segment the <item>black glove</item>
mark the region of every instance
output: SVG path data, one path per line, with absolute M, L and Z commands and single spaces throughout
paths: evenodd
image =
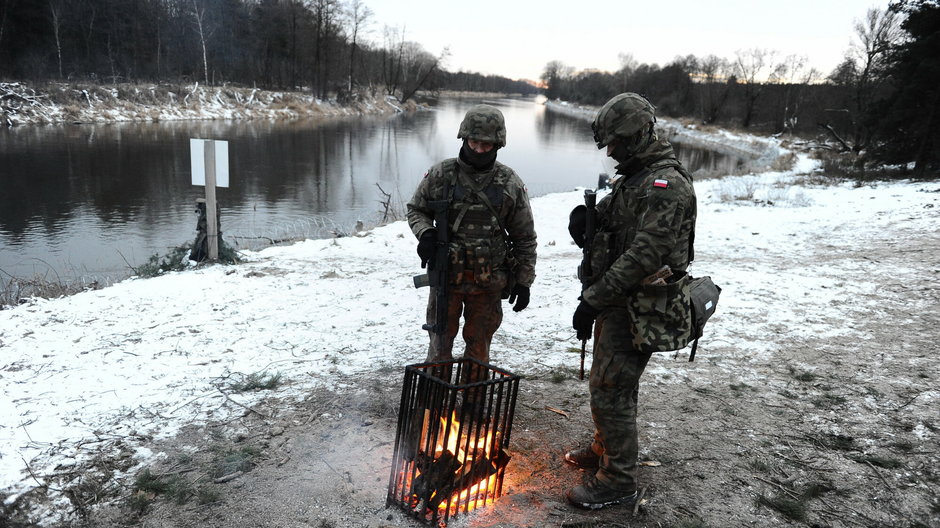
M 530 300 L 530 288 L 528 287 L 517 284 L 512 288 L 508 301 L 513 307 L 513 312 L 519 312 L 526 308 Z
M 568 228 L 569 233 L 576 245 L 580 248 L 584 248 L 587 211 L 586 205 L 579 205 L 570 212 Z
M 599 312 L 599 311 L 579 297 L 581 301 L 573 315 L 572 324 L 577 333 L 578 340 L 587 340 L 591 338 L 593 324 Z
M 436 251 L 437 234 L 435 229 L 429 229 L 422 234 L 419 240 L 417 248 L 417 252 L 421 260 L 421 267 L 424 268 L 430 263 L 430 268 L 435 269 L 435 255 Z

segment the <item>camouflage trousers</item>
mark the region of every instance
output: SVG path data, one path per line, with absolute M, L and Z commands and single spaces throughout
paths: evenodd
M 453 345 L 460 326 L 460 317 L 464 319 L 462 334 L 465 344 L 464 357 L 470 357 L 485 363 L 489 363 L 489 352 L 492 339 L 502 321 L 501 292 L 506 283 L 506 274 L 499 272 L 493 274 L 493 279 L 489 285 L 483 286 L 472 284 L 455 285 L 449 289 L 446 329 L 442 337 L 431 333 L 427 362 L 453 359 Z M 434 324 L 436 315 L 437 301 L 436 289 L 432 287 L 427 309 L 427 324 Z
M 600 314 L 595 324 L 593 359 L 589 381 L 592 417 L 595 425 L 595 435 L 592 450 L 601 456 L 599 469 L 596 475 L 599 481 L 612 488 L 628 491 L 636 490 L 637 462 L 638 452 L 637 407 L 640 378 L 651 356 L 635 349 L 631 329 L 632 325 L 626 309 L 608 309 Z

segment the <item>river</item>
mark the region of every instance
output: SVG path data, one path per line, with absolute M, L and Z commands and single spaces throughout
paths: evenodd
M 162 255 L 195 239 L 195 202 L 205 191 L 191 184 L 190 137 L 228 141 L 230 187 L 217 189 L 224 240 L 237 248 L 256 248 L 275 240 L 303 237 L 326 237 L 353 231 L 357 221 L 368 227 L 384 220 L 387 200 L 392 218 L 400 218 L 417 182 L 433 163 L 456 155 L 461 142 L 455 136 L 465 110 L 482 100 L 449 98 L 435 101 L 431 110 L 391 116 L 285 121 L 201 121 L 44 126 L 0 127 L 0 281 L 38 277 L 63 282 L 79 280 L 106 282 L 124 277 L 154 254 Z M 552 112 L 530 99 L 488 99 L 503 111 L 507 125 L 507 146 L 497 158 L 516 170 L 526 183 L 531 197 L 596 185 L 599 172 L 612 172 L 613 163 L 595 148 L 587 121 Z M 692 169 L 729 165 L 729 172 L 738 161 L 706 151 L 676 145 L 681 160 Z

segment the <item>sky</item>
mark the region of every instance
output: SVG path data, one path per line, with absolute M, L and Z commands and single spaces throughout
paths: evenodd
M 827 76 L 841 61 L 855 34 L 854 21 L 863 19 L 870 8 L 886 9 L 889 0 L 789 0 L 785 1 L 693 0 L 675 0 L 667 2 L 639 2 L 635 0 L 583 0 L 569 4 L 526 1 L 475 0 L 471 2 L 415 0 L 405 3 L 395 0 L 362 0 L 374 12 L 371 40 L 381 43 L 384 26 L 404 28 L 406 40 L 420 43 L 427 51 L 437 55 L 446 47 L 450 53 L 445 68 L 451 71 L 466 71 L 537 80 L 548 62 L 558 60 L 578 70 L 593 69 L 612 71 L 619 69 L 621 54 L 630 54 L 640 63 L 665 65 L 676 57 L 692 54 L 699 58 L 711 55 L 733 60 L 736 51 L 757 48 L 776 51 L 780 56 L 796 55 L 806 57 L 810 65 Z
M 0 488 L 11 505 L 21 493 L 37 487 L 31 473 L 41 480 L 93 455 L 95 451 L 123 445 L 135 450 L 136 466 L 116 479 L 127 478 L 162 455 L 148 450 L 149 440 L 173 437 L 184 425 L 239 416 L 260 399 L 275 399 L 286 408 L 310 395 L 311 388 L 336 385 L 336 375 L 400 377 L 403 365 L 423 362 L 429 336 L 420 330 L 428 292 L 413 288 L 411 276 L 420 272 L 413 236 L 404 220 L 347 237 L 310 241 L 243 254 L 247 262 L 236 266 L 209 266 L 148 279 L 129 279 L 103 289 L 52 300 L 34 299 L 0 312 Z M 935 231 L 940 199 L 935 183 L 906 181 L 805 186 L 806 174 L 819 173 L 819 163 L 800 153 L 793 169 L 695 181 L 699 215 L 692 275 L 710 275 L 723 290 L 716 314 L 710 319 L 696 361 L 708 361 L 730 378 L 759 384 L 759 369 L 743 368 L 729 358 L 761 365 L 788 358 L 778 341 L 760 338 L 786 330 L 791 339 L 829 339 L 843 344 L 874 336 L 844 321 L 870 316 L 871 307 L 854 303 L 872 285 L 845 277 L 880 274 L 902 283 L 917 283 L 924 271 L 917 261 L 895 267 L 873 259 L 829 259 L 821 267 L 805 264 L 842 248 L 883 244 L 886 237 L 903 247 Z M 492 349 L 492 363 L 525 376 L 544 369 L 576 368 L 578 342 L 569 326 L 580 285 L 573 274 L 582 255 L 567 233 L 567 211 L 582 201 L 583 193 L 578 190 L 536 197 L 531 201 L 539 238 L 537 271 L 530 306 L 518 314 L 507 309 Z M 687 357 L 687 348 L 674 360 L 662 354 L 646 370 L 646 383 L 682 383 L 701 373 L 673 368 Z M 272 391 L 224 394 L 226 379 L 283 374 L 283 384 Z M 702 138 L 773 154 L 788 154 L 775 139 L 723 134 Z M 76 511 L 61 495 L 53 509 L 33 512 L 38 526 L 47 525 Z M 919 405 L 928 406 L 940 396 L 936 388 L 919 393 Z M 686 130 L 687 138 L 701 132 Z

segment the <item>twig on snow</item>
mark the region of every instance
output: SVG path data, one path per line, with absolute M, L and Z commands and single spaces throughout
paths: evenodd
M 799 494 L 798 494 L 786 487 L 774 482 L 765 479 L 761 477 L 756 475 L 751 475 L 755 478 L 763 482 L 771 485 L 776 487 L 788 495 L 795 500 L 799 500 L 800 498 Z
M 870 461 L 866 460 L 865 462 L 873 471 L 884 483 L 889 489 L 894 489 L 891 485 L 885 478 L 877 468 L 877 467 L 873 465 Z
M 249 411 L 257 414 L 263 418 L 267 419 L 271 417 L 265 414 L 250 407 L 240 403 L 234 400 L 224 391 L 220 388 L 216 388 L 225 396 L 226 400 L 231 402 L 238 406 L 239 406 Z

